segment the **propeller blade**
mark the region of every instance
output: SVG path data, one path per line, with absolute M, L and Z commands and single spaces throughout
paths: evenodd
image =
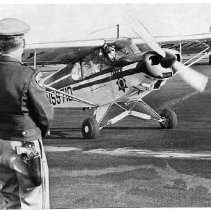
M 131 28 L 132 30 L 137 36 L 142 38 L 143 40 L 150 48 L 161 56 L 164 57 L 166 56 L 166 54 L 162 48 L 161 48 L 152 35 L 148 30 L 141 22 L 136 19 L 133 19 L 131 22 Z
M 208 81 L 208 77 L 189 67 L 188 67 L 181 63 L 177 61 L 173 64 L 172 68 L 179 73 L 182 79 L 188 84 L 195 89 L 200 92 L 203 92 L 205 88 Z

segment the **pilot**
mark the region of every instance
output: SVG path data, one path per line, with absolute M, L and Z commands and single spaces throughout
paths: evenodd
M 116 58 L 115 46 L 111 45 L 109 47 L 106 43 L 104 46 L 104 49 L 106 53 L 111 61 L 115 61 L 116 60 L 115 56 Z
M 47 177 L 43 177 L 44 171 L 47 175 L 48 169 L 45 155 L 42 144 L 42 138 L 46 136 L 52 124 L 54 111 L 48 101 L 41 76 L 41 73 L 23 64 L 21 60 L 25 45 L 24 34 L 30 30 L 29 25 L 22 21 L 12 18 L 0 20 L 0 108 L 0 196 L 0 209 L 36 209 L 49 208 L 49 201 L 48 196 L 44 200 L 43 195 L 46 195 L 46 189 L 43 189 L 42 180 Z
M 108 47 L 109 51 L 108 54 L 109 58 L 113 61 L 115 61 L 115 55 L 116 57 L 115 53 L 116 55 L 115 50 L 115 46 L 112 45 Z

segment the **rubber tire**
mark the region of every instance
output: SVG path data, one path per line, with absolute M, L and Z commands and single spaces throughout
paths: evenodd
M 161 128 L 166 129 L 172 129 L 177 127 L 177 116 L 175 112 L 171 109 L 164 109 L 160 115 L 163 118 L 165 118 L 165 122 L 163 123 L 162 121 L 160 124 Z
M 99 126 L 97 122 L 94 118 L 88 118 L 84 120 L 82 126 L 82 134 L 84 138 L 89 139 L 93 139 L 97 138 L 100 134 Z

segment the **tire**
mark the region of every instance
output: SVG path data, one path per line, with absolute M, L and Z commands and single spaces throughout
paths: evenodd
M 82 126 L 82 134 L 84 138 L 89 139 L 93 139 L 97 138 L 100 134 L 99 126 L 98 125 L 97 121 L 93 118 L 88 118 L 84 120 Z
M 164 109 L 160 115 L 164 120 L 164 122 L 160 122 L 160 124 L 161 128 L 166 129 L 172 129 L 177 127 L 177 116 L 175 112 L 173 110 L 169 109 Z

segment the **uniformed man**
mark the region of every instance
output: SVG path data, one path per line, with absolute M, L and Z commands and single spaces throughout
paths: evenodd
M 3 202 L 0 206 L 0 208 L 11 209 L 42 209 L 44 202 L 45 208 L 49 208 L 48 203 L 48 197 L 43 198 L 43 190 L 42 181 L 45 181 L 45 185 L 48 186 L 45 178 L 41 173 L 48 171 L 47 164 L 43 166 L 43 162 L 47 163 L 46 161 L 41 139 L 46 136 L 52 124 L 53 116 L 53 109 L 47 99 L 40 72 L 28 67 L 21 62 L 21 59 L 25 45 L 24 34 L 29 31 L 30 27 L 26 23 L 16 19 L 4 19 L 0 21 L 0 191 Z

